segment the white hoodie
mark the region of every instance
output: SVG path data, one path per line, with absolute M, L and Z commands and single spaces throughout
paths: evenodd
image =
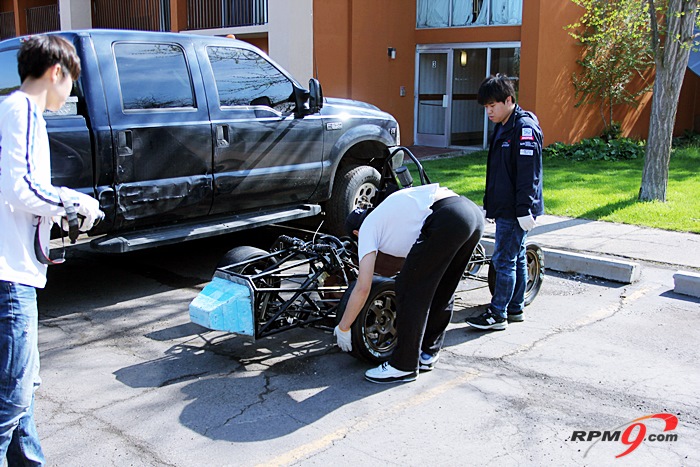
M 45 120 L 32 100 L 24 92 L 16 91 L 0 103 L 0 280 L 43 288 L 46 282 L 46 266 L 36 259 L 34 248 L 34 238 L 38 219 L 42 218 L 40 234 L 42 245 L 48 245 L 52 216 L 64 216 L 65 212 L 59 196 L 59 188 L 51 185 L 50 149 Z

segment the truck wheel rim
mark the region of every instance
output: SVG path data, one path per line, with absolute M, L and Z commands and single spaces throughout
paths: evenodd
M 357 191 L 355 197 L 353 201 L 353 208 L 362 208 L 369 207 L 373 206 L 373 201 L 375 196 L 377 192 L 377 187 L 373 184 L 368 182 L 361 185 L 360 186 Z

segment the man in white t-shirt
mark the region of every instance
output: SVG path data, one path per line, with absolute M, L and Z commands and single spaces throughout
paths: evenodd
M 437 184 L 401 189 L 392 194 L 371 211 L 357 210 L 350 213 L 346 225 L 358 238 L 359 277 L 349 299 L 341 321 L 334 331 L 341 350 L 352 351 L 352 337 L 350 328 L 366 301 L 370 291 L 378 253 L 406 259 L 396 280 L 397 320 L 397 345 L 389 361 L 366 372 L 365 379 L 377 383 L 407 382 L 417 379 L 419 370 L 430 371 L 438 359 L 446 329 L 451 320 L 453 296 L 463 273 L 484 230 L 484 219 L 480 208 L 469 200 Z

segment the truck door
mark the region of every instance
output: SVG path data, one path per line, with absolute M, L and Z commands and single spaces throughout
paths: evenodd
M 321 177 L 323 158 L 323 141 L 322 120 L 317 114 L 299 118 L 294 116 L 293 81 L 263 56 L 256 52 L 242 47 L 217 45 L 198 48 L 214 132 L 214 195 L 213 212 L 238 211 L 305 202 L 314 191 Z
M 140 226 L 173 221 L 207 215 L 212 204 L 212 138 L 205 94 L 192 42 L 164 37 L 161 43 L 151 35 L 140 42 L 137 38 L 127 41 L 95 41 L 103 80 L 112 130 L 115 165 L 114 183 L 116 208 L 116 223 L 118 227 Z

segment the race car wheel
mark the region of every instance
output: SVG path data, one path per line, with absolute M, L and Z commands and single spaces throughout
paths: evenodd
M 250 246 L 239 246 L 228 251 L 219 261 L 216 267 L 221 268 L 260 257 L 266 256 L 268 253 L 261 249 Z M 236 268 L 236 270 L 232 271 L 240 274 L 251 274 L 261 271 L 270 264 L 251 263 L 241 268 Z
M 478 275 L 486 261 L 486 255 L 484 246 L 480 243 L 478 243 L 464 272 L 462 276 L 463 279 L 466 279 L 470 277 L 478 276 Z
M 531 304 L 539 292 L 543 283 L 545 271 L 544 254 L 541 248 L 537 244 L 531 243 L 526 245 L 526 258 L 528 275 L 525 293 L 525 300 L 524 305 L 527 306 Z M 489 290 L 493 296 L 495 288 L 496 274 L 495 268 L 489 262 L 488 281 Z
M 388 360 L 397 344 L 396 317 L 396 306 L 395 283 L 394 279 L 382 277 L 374 277 L 368 299 L 351 327 L 352 333 L 352 350 L 350 354 L 357 358 L 374 363 L 382 363 Z M 338 323 L 342 316 L 355 283 L 353 283 L 345 293 L 338 307 Z
M 230 269 L 230 272 L 247 275 L 254 275 L 264 271 L 277 263 L 275 258 L 262 258 L 268 254 L 265 250 L 249 246 L 239 246 L 228 251 L 221 259 L 217 265 L 217 269 L 222 268 L 258 258 L 261 258 L 259 261 L 252 261 L 242 266 Z M 256 325 L 256 330 L 260 323 L 268 319 L 268 310 L 281 300 L 279 293 L 275 292 L 263 293 L 257 298 L 255 315 L 259 321 Z M 255 285 L 262 288 L 279 288 L 282 280 L 278 277 L 267 276 L 256 280 Z
M 339 236 L 347 235 L 344 229 L 345 219 L 350 212 L 357 207 L 369 207 L 374 206 L 374 201 L 380 182 L 380 173 L 371 166 L 363 165 L 350 165 L 339 168 L 335 180 L 332 197 L 326 204 L 326 229 L 332 234 Z

